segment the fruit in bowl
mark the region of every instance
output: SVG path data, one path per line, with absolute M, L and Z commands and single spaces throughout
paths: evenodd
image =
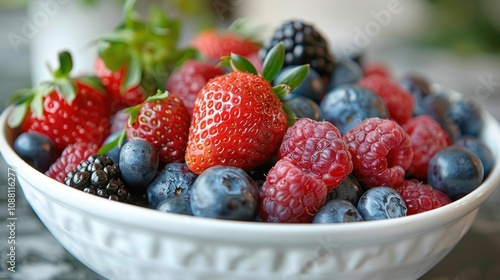
M 474 111 L 474 116 L 480 116 L 481 131 L 473 131 L 461 121 L 454 123 L 459 134 L 473 133 L 483 148 L 480 156 L 464 147 L 449 149 L 454 141 L 439 122 L 443 116 L 429 107 L 422 107 L 429 117 L 422 122 L 412 115 L 413 110 L 399 110 L 396 103 L 413 99 L 412 95 L 388 76 L 374 74 L 330 90 L 352 92 L 360 88 L 378 96 L 387 109 L 386 117 L 351 118 L 341 115 L 352 127 L 343 133 L 331 122 L 295 117 L 292 110 L 283 105 L 287 94 L 292 94 L 306 77 L 310 65 L 298 65 L 275 80 L 286 61 L 287 47 L 284 42 L 265 47 L 261 72 L 235 50 L 215 66 L 228 71 L 206 80 L 198 93 L 191 113 L 183 104 L 182 98 L 173 93 L 156 90 L 124 111 L 130 115 L 121 125 L 123 129 L 107 143 L 112 119 L 121 120 L 109 114 L 99 136 L 87 142 L 83 136 L 94 135 L 90 128 L 63 143 L 53 127 L 50 134 L 34 129 L 45 125 L 18 126 L 26 115 L 31 123 L 50 118 L 50 113 L 66 116 L 56 124 L 66 129 L 72 128 L 66 121 L 76 114 L 86 114 L 86 110 L 59 111 L 50 106 L 56 96 L 62 109 L 78 105 L 79 91 L 73 91 L 72 99 L 62 92 L 61 79 L 44 84 L 49 90 L 35 90 L 39 95 L 22 95 L 0 117 L 0 144 L 2 155 L 17 174 L 27 200 L 50 231 L 69 251 L 85 264 L 106 278 L 119 279 L 416 279 L 441 260 L 460 240 L 470 227 L 480 206 L 500 182 L 499 151 L 496 142 L 500 134 L 500 128 L 496 120 L 480 108 Z M 452 167 L 454 149 L 471 159 L 477 175 L 465 193 L 458 189 L 459 196 L 448 197 L 454 178 L 441 178 L 440 186 L 432 184 L 436 171 Z M 28 156 L 30 145 L 21 152 L 18 141 L 34 131 L 46 138 L 34 140 L 59 148 L 59 157 L 46 172 Z M 284 24 L 283 33 L 290 28 L 307 38 L 309 33 L 322 44 L 315 51 L 314 62 L 323 61 L 318 57 L 325 49 L 324 40 L 311 25 L 295 22 Z M 432 85 L 427 98 L 439 93 L 464 121 L 463 112 L 452 107 L 462 95 L 441 86 Z M 375 102 L 360 105 L 361 97 L 339 104 L 350 109 L 362 108 L 373 109 Z M 335 69 L 320 67 L 325 90 Z M 69 74 L 70 67 L 64 67 L 71 57 L 65 52 L 61 56 L 61 73 Z M 116 163 L 104 155 L 113 148 L 121 149 Z M 485 178 L 483 163 L 488 158 L 495 161 Z M 51 148 L 43 153 L 34 149 L 37 156 L 54 157 Z M 387 88 L 397 90 L 397 95 L 389 96 Z M 104 90 L 102 98 L 116 98 Z M 311 59 L 308 53 L 296 60 Z M 70 78 L 65 83 L 71 88 L 74 80 Z M 412 162 L 418 153 L 418 164 Z

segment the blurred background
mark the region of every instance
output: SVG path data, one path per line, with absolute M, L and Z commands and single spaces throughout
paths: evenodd
M 419 73 L 431 81 L 443 84 L 465 94 L 474 95 L 495 117 L 500 117 L 500 0 L 420 0 L 373 0 L 369 1 L 353 0 L 311 0 L 307 1 L 295 0 L 139 0 L 139 12 L 146 12 L 151 5 L 168 10 L 169 14 L 182 20 L 181 44 L 188 44 L 193 34 L 207 27 L 225 27 L 238 17 L 246 17 L 262 28 L 261 39 L 266 39 L 283 20 L 295 18 L 313 23 L 330 43 L 330 47 L 338 58 L 362 52 L 365 63 L 385 63 L 396 79 L 408 73 Z M 88 42 L 119 24 L 124 0 L 0 0 L 0 109 L 4 110 L 8 98 L 14 90 L 31 87 L 48 78 L 47 64 L 55 65 L 57 52 L 68 48 L 75 56 L 75 73 L 91 73 L 96 52 Z M 440 264 L 423 279 L 500 279 L 499 251 L 500 245 L 500 215 L 496 209 L 499 199 L 497 194 L 495 202 L 484 208 L 475 225 L 464 241 Z M 0 279 L 100 279 L 67 254 L 37 220 L 33 219 L 18 228 L 27 236 L 21 238 L 19 254 L 24 254 L 24 265 L 17 277 L 5 274 L 4 262 L 0 266 Z M 25 215 L 34 216 L 27 208 Z M 6 196 L 6 192 L 1 191 L 1 197 Z M 48 251 L 56 255 L 49 257 Z

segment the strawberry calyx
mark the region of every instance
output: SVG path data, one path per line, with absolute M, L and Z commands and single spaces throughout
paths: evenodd
M 264 59 L 262 70 L 260 74 L 258 72 L 251 62 L 244 57 L 233 53 L 229 56 L 223 56 L 219 65 L 223 67 L 230 67 L 235 71 L 246 72 L 250 74 L 260 76 L 270 83 L 274 81 L 283 67 L 285 59 L 285 52 L 284 43 L 282 42 L 275 45 L 268 53 Z M 303 65 L 297 66 L 286 72 L 280 80 L 275 82 L 275 86 L 272 87 L 273 92 L 278 98 L 282 99 L 301 84 L 307 76 L 310 66 L 308 63 Z M 296 118 L 292 111 L 287 108 L 283 104 L 283 108 L 287 116 L 289 127 L 296 121 Z
M 125 72 L 120 89 L 121 93 L 140 84 L 147 92 L 154 92 L 158 89 L 162 91 L 165 90 L 165 80 L 173 69 L 184 61 L 196 56 L 197 52 L 191 48 L 178 49 L 177 45 L 180 35 L 180 22 L 169 17 L 157 7 L 152 7 L 147 21 L 143 20 L 135 11 L 135 1 L 129 0 L 124 6 L 123 23 L 107 34 L 98 39 L 99 47 L 99 55 L 108 69 L 115 72 L 125 68 Z
M 48 67 L 52 74 L 53 78 L 52 80 L 42 82 L 36 87 L 29 89 L 22 89 L 14 92 L 7 103 L 14 105 L 13 111 L 8 120 L 8 125 L 13 128 L 18 127 L 22 123 L 30 108 L 39 120 L 43 115 L 44 111 L 43 104 L 43 98 L 55 91 L 59 93 L 67 103 L 71 105 L 77 94 L 77 90 L 75 81 L 79 81 L 91 87 L 102 94 L 106 94 L 105 89 L 97 77 L 93 76 L 84 76 L 77 78 L 73 78 L 70 76 L 73 66 L 72 55 L 67 51 L 63 51 L 58 54 L 59 66 L 55 71 Z
M 167 91 L 162 92 L 162 91 L 158 90 L 156 94 L 149 96 L 146 100 L 141 103 L 127 108 L 122 111 L 130 115 L 129 120 L 129 124 L 133 124 L 137 121 L 137 117 L 144 103 L 147 103 L 162 100 L 170 97 L 170 93 Z M 125 127 L 117 136 L 104 145 L 99 149 L 98 154 L 105 154 L 111 150 L 116 147 L 121 147 L 125 141 L 126 135 L 127 137 Z

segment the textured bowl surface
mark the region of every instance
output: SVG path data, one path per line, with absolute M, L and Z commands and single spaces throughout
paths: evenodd
M 496 164 L 484 183 L 467 196 L 441 208 L 425 213 L 396 219 L 343 224 L 318 224 L 288 225 L 227 221 L 170 214 L 115 202 L 88 195 L 63 185 L 38 172 L 18 157 L 11 147 L 17 132 L 6 126 L 6 117 L 12 111 L 9 107 L 0 118 L 0 145 L 2 154 L 9 166 L 16 170 L 19 182 L 28 201 L 41 220 L 62 245 L 87 266 L 109 279 L 167 279 L 182 280 L 213 279 L 222 280 L 291 279 L 416 279 L 432 268 L 451 251 L 469 229 L 480 206 L 496 188 L 500 180 L 500 165 Z M 484 112 L 486 124 L 481 137 L 492 150 L 498 163 L 500 153 L 499 149 L 500 129 L 496 120 L 488 113 Z

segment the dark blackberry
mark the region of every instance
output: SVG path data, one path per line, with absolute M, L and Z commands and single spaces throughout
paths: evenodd
M 267 55 L 271 48 L 283 40 L 285 48 L 285 62 L 284 66 L 295 65 L 309 64 L 312 69 L 316 70 L 320 76 L 328 80 L 333 72 L 334 66 L 334 58 L 329 48 L 327 40 L 311 25 L 298 20 L 291 20 L 285 22 L 275 30 L 271 38 L 268 39 L 258 53 L 262 59 Z
M 119 167 L 108 157 L 104 155 L 93 154 L 79 164 L 76 169 L 68 173 L 67 174 L 64 183 L 67 185 L 87 193 L 95 195 L 112 200 L 123 202 L 130 202 L 131 198 L 131 194 L 127 189 L 121 178 Z

